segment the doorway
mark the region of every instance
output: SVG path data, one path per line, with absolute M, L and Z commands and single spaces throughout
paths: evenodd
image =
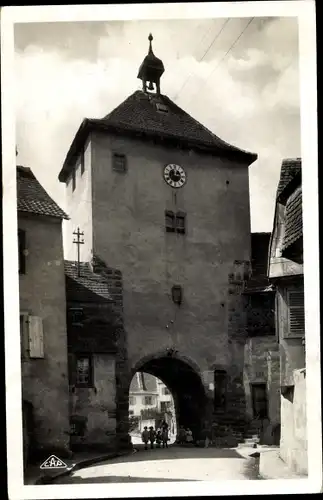
M 265 383 L 259 383 L 255 384 L 252 384 L 252 396 L 253 416 L 258 419 L 263 420 L 268 418 L 268 407 L 267 388 Z

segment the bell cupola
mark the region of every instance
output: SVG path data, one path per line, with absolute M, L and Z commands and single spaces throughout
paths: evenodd
M 160 79 L 165 70 L 164 66 L 162 61 L 154 55 L 152 48 L 152 44 L 153 36 L 150 34 L 148 38 L 149 42 L 149 48 L 148 55 L 144 59 L 139 69 L 138 78 L 142 80 L 144 92 L 153 92 L 160 95 Z

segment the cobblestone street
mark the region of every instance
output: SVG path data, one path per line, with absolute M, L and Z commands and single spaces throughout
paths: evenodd
M 236 449 L 220 449 L 210 448 L 206 449 L 192 448 L 182 448 L 174 446 L 167 449 L 144 450 L 140 448 L 138 452 L 131 455 L 108 461 L 76 471 L 72 474 L 55 481 L 56 484 L 79 483 L 130 482 L 179 481 L 196 481 L 244 479 L 258 479 L 258 465 L 256 459 L 242 456 Z

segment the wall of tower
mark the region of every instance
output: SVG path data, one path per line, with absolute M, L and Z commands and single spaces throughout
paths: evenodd
M 124 320 L 127 333 L 129 366 L 134 366 L 145 356 L 152 355 L 172 347 L 199 366 L 207 388 L 215 366 L 220 366 L 230 372 L 233 366 L 235 380 L 243 381 L 243 345 L 246 329 L 245 305 L 240 293 L 230 293 L 230 275 L 250 260 L 250 222 L 248 168 L 231 161 L 142 142 L 98 133 L 92 133 L 93 244 L 93 251 L 110 266 L 121 269 L 124 280 Z M 175 163 L 184 167 L 187 173 L 187 184 L 178 190 L 170 188 L 163 179 L 163 167 L 169 163 Z M 181 210 L 187 213 L 186 234 L 166 233 L 165 228 L 165 210 Z M 112 168 L 112 153 L 126 154 L 128 169 L 126 173 L 115 172 Z M 183 301 L 180 307 L 174 304 L 171 297 L 172 284 L 180 284 L 183 288 Z
M 66 204 L 66 212 L 70 219 L 63 222 L 64 259 L 68 260 L 77 260 L 77 246 L 73 243 L 74 237 L 73 232 L 79 227 L 84 233 L 84 244 L 80 246 L 80 260 L 86 262 L 90 261 L 92 256 L 92 183 L 91 160 L 91 137 L 89 137 L 85 145 L 83 153 L 77 158 L 75 168 L 75 189 L 73 189 L 73 175 L 72 173 L 66 183 L 66 192 L 65 196 Z

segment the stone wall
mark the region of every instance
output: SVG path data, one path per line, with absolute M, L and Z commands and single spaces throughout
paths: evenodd
M 280 368 L 279 347 L 278 342 L 275 336 L 258 336 L 260 337 L 249 338 L 246 343 L 244 349 L 244 387 L 246 398 L 246 411 L 249 421 L 253 421 L 252 385 L 260 383 L 266 385 L 267 391 L 268 413 L 268 419 L 262 422 L 262 441 L 266 444 L 273 444 L 276 439 L 275 433 L 280 423 Z
M 32 404 L 33 411 L 34 429 L 32 439 L 36 450 L 44 455 L 52 454 L 56 451 L 62 458 L 68 454 L 69 444 L 69 400 L 67 350 L 65 284 L 61 220 L 45 217 L 29 216 L 18 214 L 18 228 L 26 231 L 26 273 L 19 276 L 20 312 L 41 318 L 43 327 L 44 357 L 39 359 L 30 359 L 27 348 L 22 361 L 22 395 L 24 400 Z
M 281 430 L 280 453 L 281 458 L 285 461 L 291 470 L 297 473 L 303 474 L 307 474 L 308 470 L 307 455 L 307 428 L 306 405 L 306 369 L 294 370 L 294 386 L 291 386 L 288 391 L 284 392 L 281 397 Z

